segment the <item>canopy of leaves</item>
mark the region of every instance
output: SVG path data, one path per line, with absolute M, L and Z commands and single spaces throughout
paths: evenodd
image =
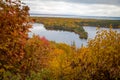
M 12 70 L 12 68 L 14 73 L 15 69 L 14 67 L 18 65 L 14 65 L 16 64 L 23 58 L 24 54 L 25 54 L 24 49 L 25 44 L 28 37 L 28 33 L 30 26 L 31 28 L 29 16 L 28 10 L 29 12 L 29 8 L 23 4 L 18 0 L 0 0 L 0 76 L 1 76 L 3 72 L 7 70 Z

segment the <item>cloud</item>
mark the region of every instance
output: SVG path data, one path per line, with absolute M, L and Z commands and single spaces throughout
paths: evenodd
M 75 3 L 79 3 L 92 4 L 105 4 L 118 5 L 120 4 L 120 0 L 52 0 L 55 1 L 62 1 Z
M 31 0 L 31 2 L 42 2 L 40 1 L 44 2 L 42 1 L 47 2 L 54 1 L 58 2 L 62 1 L 63 2 L 67 2 L 70 3 L 68 2 L 74 3 L 78 3 L 91 4 L 104 4 L 117 5 L 119 6 L 120 2 L 120 0 Z M 21 0 L 24 1 L 30 1 L 28 0 Z
M 35 1 L 31 0 L 32 1 L 28 0 L 21 0 L 29 6 L 31 10 L 29 11 L 32 13 L 48 14 L 68 14 L 77 15 L 92 16 L 119 16 L 120 18 L 120 6 L 117 5 L 120 0 L 114 0 L 114 2 L 112 3 L 113 0 L 103 0 L 105 1 L 99 0 L 33 0 Z M 106 2 L 108 1 L 108 3 Z M 90 2 L 91 1 L 93 2 Z

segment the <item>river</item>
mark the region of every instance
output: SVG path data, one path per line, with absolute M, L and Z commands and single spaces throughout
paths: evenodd
M 33 34 L 40 35 L 38 36 L 44 37 L 42 36 L 47 37 L 45 38 L 51 41 L 54 41 L 58 43 L 65 43 L 71 45 L 72 45 L 74 41 L 77 48 L 78 46 L 78 48 L 82 46 L 80 45 L 82 45 L 86 46 L 87 44 L 87 42 L 89 38 L 93 39 L 95 37 L 96 31 L 96 27 L 87 26 L 83 26 L 86 32 L 88 32 L 88 39 L 87 40 L 85 39 L 80 39 L 78 34 L 76 34 L 73 32 L 64 31 L 48 30 L 45 29 L 43 24 L 35 23 L 33 24 L 33 28 L 29 29 L 32 31 L 29 33 L 29 37 L 32 37 Z M 103 29 L 109 30 L 109 28 L 100 28 Z M 116 30 L 119 32 L 120 32 L 120 29 L 113 29 Z

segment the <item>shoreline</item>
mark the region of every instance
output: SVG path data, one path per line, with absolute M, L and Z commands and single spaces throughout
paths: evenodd
M 115 28 L 120 28 L 120 20 L 103 20 L 89 19 L 85 19 L 71 18 L 64 18 L 60 17 L 62 18 L 52 17 L 31 17 L 32 20 L 37 23 L 41 23 L 44 24 L 45 28 L 49 30 L 60 30 L 73 32 L 77 34 L 78 34 L 81 39 L 87 39 L 88 37 L 88 33 L 84 30 L 83 26 L 93 26 L 107 28 L 112 28 L 110 27 Z

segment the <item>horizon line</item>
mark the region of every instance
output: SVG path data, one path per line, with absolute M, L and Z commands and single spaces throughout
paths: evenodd
M 113 18 L 120 18 L 120 16 L 95 16 L 91 15 L 93 16 L 87 15 L 82 15 L 70 14 L 51 14 L 47 13 L 49 14 L 37 13 L 30 13 L 30 15 L 46 15 L 50 16 L 48 15 L 55 16 L 73 16 L 86 17 L 100 17 Z

